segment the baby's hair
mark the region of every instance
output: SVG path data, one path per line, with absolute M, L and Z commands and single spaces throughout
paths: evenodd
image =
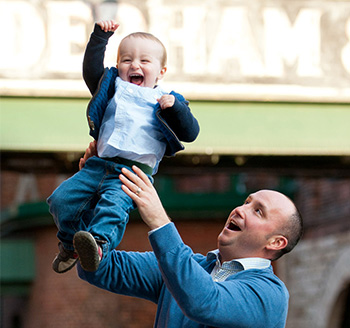
M 157 43 L 161 46 L 163 50 L 163 54 L 161 60 L 161 66 L 164 67 L 166 66 L 167 62 L 167 52 L 165 47 L 163 43 L 156 37 L 152 34 L 144 32 L 136 32 L 132 33 L 123 38 L 120 43 L 121 44 L 124 40 L 131 37 L 148 39 L 153 41 Z M 119 62 L 120 54 L 120 45 L 119 46 L 117 56 L 117 62 Z

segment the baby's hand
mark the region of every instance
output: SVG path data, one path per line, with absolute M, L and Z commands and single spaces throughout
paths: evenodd
M 120 25 L 116 23 L 112 20 L 109 20 L 105 21 L 100 21 L 95 24 L 99 25 L 104 32 L 115 32 L 119 26 Z
M 168 95 L 164 95 L 159 99 L 157 99 L 157 100 L 160 105 L 161 109 L 165 109 L 173 106 L 175 102 L 175 97 L 172 95 L 166 94 Z

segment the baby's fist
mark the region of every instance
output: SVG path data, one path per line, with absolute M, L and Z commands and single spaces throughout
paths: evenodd
M 173 106 L 175 102 L 175 97 L 172 95 L 166 94 L 168 95 L 164 95 L 159 99 L 157 99 L 157 100 L 160 105 L 161 109 L 163 109 L 168 108 Z
M 100 26 L 101 29 L 105 32 L 115 32 L 119 26 L 119 24 L 117 24 L 112 20 L 109 20 L 105 21 L 100 21 L 96 23 L 96 24 Z

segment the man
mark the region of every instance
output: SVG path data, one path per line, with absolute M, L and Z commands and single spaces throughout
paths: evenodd
M 133 167 L 135 174 L 123 168 L 120 179 L 123 184 L 122 188 L 137 204 L 141 217 L 151 230 L 149 237 L 153 252 L 140 253 L 136 252 L 112 251 L 102 260 L 97 272 L 86 272 L 78 265 L 79 276 L 94 285 L 116 293 L 148 299 L 158 305 L 154 327 L 162 328 L 189 327 L 252 327 L 257 328 L 284 327 L 286 322 L 289 295 L 285 285 L 273 274 L 271 262 L 292 249 L 300 238 L 302 231 L 302 222 L 300 214 L 291 200 L 281 193 L 268 190 L 262 190 L 250 195 L 242 206 L 234 208 L 217 240 L 218 250 L 209 253 L 207 257 L 200 254 L 194 254 L 190 248 L 183 243 L 174 225 L 169 219 L 153 186 L 144 173 L 138 167 Z

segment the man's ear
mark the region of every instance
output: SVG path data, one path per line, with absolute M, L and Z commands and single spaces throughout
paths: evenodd
M 270 238 L 269 239 L 266 248 L 269 250 L 273 250 L 275 251 L 283 249 L 288 245 L 288 240 L 285 236 L 281 235 L 275 235 Z

